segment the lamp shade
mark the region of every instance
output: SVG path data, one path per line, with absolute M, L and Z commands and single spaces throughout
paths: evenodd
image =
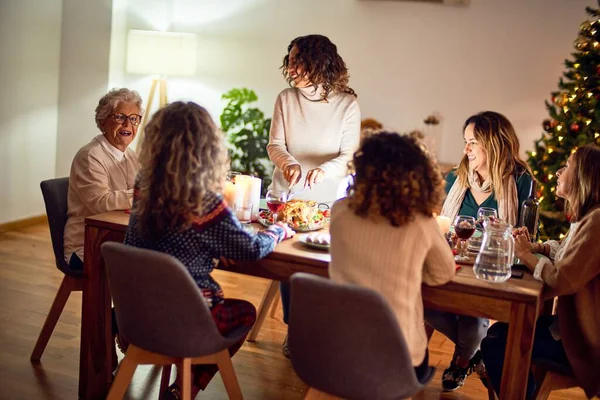
M 126 66 L 126 72 L 136 74 L 149 74 L 194 76 L 196 71 L 197 53 L 196 35 L 184 33 L 130 30 L 128 36 Z

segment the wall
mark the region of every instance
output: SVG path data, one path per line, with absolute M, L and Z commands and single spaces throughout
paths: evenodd
M 0 85 L 2 89 L 0 93 L 0 189 L 0 223 L 42 214 L 44 209 L 39 183 L 43 180 L 54 177 L 56 157 L 58 86 L 62 0 L 1 0 L 0 6 Z
M 60 59 L 59 110 L 56 161 L 56 176 L 68 176 L 72 159 L 78 150 L 95 136 L 100 133 L 95 123 L 95 109 L 100 98 L 107 92 L 109 77 L 109 59 L 111 42 L 112 0 L 95 0 L 91 1 L 63 0 L 63 15 Z
M 544 102 L 556 88 L 565 58 L 569 56 L 581 22 L 586 18 L 585 6 L 595 6 L 594 0 L 472 0 L 471 6 L 466 8 L 411 2 L 343 0 L 230 0 L 226 2 L 211 0 L 192 2 L 184 0 L 129 0 L 126 29 L 149 29 L 199 33 L 198 73 L 193 79 L 169 78 L 170 100 L 191 99 L 204 104 L 217 119 L 222 107 L 220 95 L 232 87 L 246 86 L 255 89 L 259 96 L 259 105 L 270 116 L 275 96 L 285 85 L 278 68 L 290 40 L 299 35 L 316 32 L 328 35 L 336 44 L 350 69 L 351 83 L 358 93 L 363 116 L 378 118 L 389 128 L 405 131 L 424 127 L 422 120 L 431 112 L 438 112 L 443 120 L 439 128 L 444 140 L 439 146 L 441 161 L 457 162 L 462 152 L 462 124 L 469 115 L 485 109 L 492 109 L 506 114 L 514 123 L 525 149 L 532 148 L 532 141 L 541 134 L 541 122 L 547 115 Z M 121 84 L 138 90 L 146 98 L 151 78 L 124 74 Z M 124 57 L 112 66 L 122 70 Z

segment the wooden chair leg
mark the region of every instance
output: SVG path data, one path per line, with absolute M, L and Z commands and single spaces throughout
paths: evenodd
M 131 381 L 138 364 L 138 359 L 139 353 L 144 351 L 133 346 L 130 346 L 124 358 L 119 366 L 116 377 L 112 384 L 106 400 L 121 400 L 123 397 Z
M 235 371 L 233 367 L 229 353 L 227 349 L 225 349 L 217 354 L 217 362 L 218 366 L 223 382 L 228 394 L 230 400 L 242 400 L 243 396 L 237 378 Z
M 264 293 L 258 310 L 256 322 L 255 323 L 247 338 L 248 341 L 255 341 L 257 336 L 264 321 L 268 313 L 273 300 L 279 289 L 279 282 L 274 280 L 270 282 L 268 287 Z
M 537 400 L 547 400 L 550 394 L 550 393 L 553 389 L 551 380 L 552 374 L 548 372 L 540 385 L 536 395 L 535 398 Z
M 191 378 L 192 373 L 191 368 L 191 358 L 184 358 L 178 366 L 178 371 L 182 376 L 182 385 L 181 389 L 182 393 L 182 400 L 191 400 L 192 379 Z
M 160 387 L 159 396 L 163 396 L 162 395 L 167 389 L 169 387 L 170 379 L 172 364 L 167 364 L 162 367 L 162 371 Z
M 44 351 L 63 310 L 66 303 L 72 291 L 82 290 L 82 280 L 65 275 L 62 281 L 43 326 L 33 350 L 29 359 L 33 362 L 39 361 Z
M 311 387 L 309 387 L 305 397 L 304 400 L 343 400 L 338 397 L 325 393 Z
M 279 292 L 279 288 L 273 300 L 273 302 L 270 310 L 270 314 L 269 316 L 274 319 L 278 310 L 280 299 Z

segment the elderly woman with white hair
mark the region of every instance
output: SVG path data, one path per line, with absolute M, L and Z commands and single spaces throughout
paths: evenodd
M 72 269 L 83 269 L 84 233 L 84 219 L 89 216 L 115 210 L 125 210 L 131 208 L 135 178 L 139 168 L 138 158 L 133 150 L 128 148 L 136 136 L 138 127 L 142 119 L 142 100 L 137 92 L 124 88 L 111 90 L 101 98 L 95 112 L 96 124 L 101 133 L 79 150 L 73 159 L 70 172 L 68 198 L 68 218 L 64 233 L 64 256 Z

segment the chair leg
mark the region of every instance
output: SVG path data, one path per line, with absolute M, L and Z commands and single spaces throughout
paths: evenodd
M 572 377 L 563 375 L 555 372 L 549 371 L 545 376 L 536 394 L 535 398 L 541 400 L 546 400 L 549 396 L 552 391 L 556 390 L 560 390 L 567 389 L 578 386 L 578 382 Z
M 229 353 L 227 349 L 226 349 L 218 353 L 217 358 L 217 362 L 220 373 L 225 387 L 227 391 L 228 395 L 231 400 L 243 400 L 243 395 L 240 388 L 235 371 L 233 367 Z
M 159 396 L 163 396 L 162 395 L 167 389 L 169 387 L 172 364 L 167 364 L 162 367 L 161 383 L 160 386 Z
M 44 351 L 63 310 L 66 303 L 72 291 L 82 290 L 82 283 L 80 279 L 70 277 L 65 275 L 62 281 L 43 326 L 33 350 L 29 359 L 33 362 L 39 361 Z
M 191 374 L 192 374 L 191 367 L 191 358 L 183 358 L 178 366 L 178 373 L 181 373 L 182 377 L 182 385 L 181 389 L 182 393 L 182 400 L 191 400 L 191 387 L 192 383 Z
M 124 358 L 119 366 L 115 379 L 112 384 L 106 400 L 121 400 L 126 392 L 134 374 L 138 364 L 138 354 L 143 351 L 134 346 L 130 346 Z
M 274 280 L 270 282 L 268 287 L 264 293 L 258 310 L 256 322 L 255 323 L 247 338 L 248 341 L 255 341 L 257 336 L 264 321 L 268 313 L 273 300 L 279 289 L 279 282 Z
M 277 312 L 280 300 L 280 296 L 276 295 L 279 293 L 279 288 L 273 300 L 273 302 L 270 310 L 270 314 L 269 316 L 274 319 Z
M 343 400 L 338 397 L 320 391 L 314 388 L 310 387 L 309 387 L 305 397 L 304 400 Z
M 547 400 L 550 394 L 553 389 L 551 379 L 552 375 L 551 373 L 547 373 L 540 386 L 535 397 L 536 400 Z

